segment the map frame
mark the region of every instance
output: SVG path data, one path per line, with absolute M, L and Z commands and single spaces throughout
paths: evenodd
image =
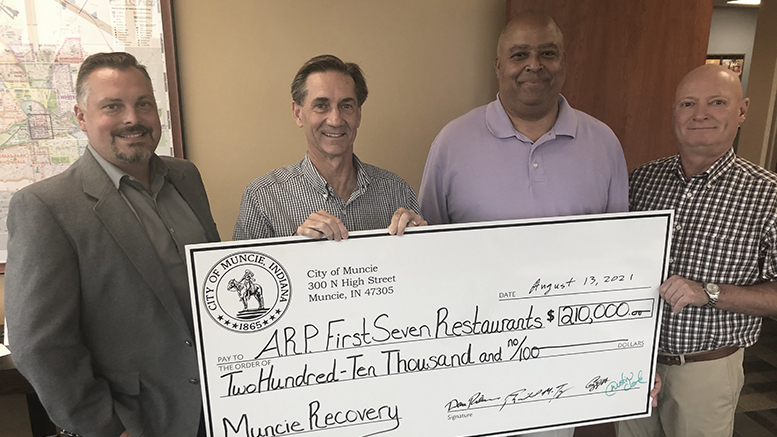
M 172 0 L 91 0 L 87 2 L 71 0 L 48 0 L 50 4 L 45 7 L 66 9 L 93 22 L 93 26 L 107 33 L 111 30 L 111 26 L 85 10 L 87 4 L 105 9 L 115 8 L 124 5 L 126 15 L 130 16 L 132 8 L 141 8 L 151 6 L 156 9 L 161 18 L 161 54 L 164 64 L 163 70 L 164 78 L 163 83 L 154 82 L 155 93 L 158 89 L 166 98 L 165 105 L 160 105 L 161 115 L 163 119 L 163 127 L 167 124 L 169 147 L 172 155 L 179 158 L 184 158 L 183 134 L 181 118 L 179 82 L 176 58 Z M 2 243 L 0 250 L 0 275 L 4 274 L 7 254 L 5 248 L 8 235 L 3 217 L 3 226 L 0 230 L 0 239 Z M 5 13 L 13 18 L 20 13 L 7 6 L 3 0 L 0 4 L 0 13 Z M 27 19 L 24 23 L 28 28 L 39 26 L 34 21 L 37 17 L 24 14 Z M 36 120 L 33 115 L 26 118 L 31 130 Z M 35 0 L 32 4 L 46 4 L 47 0 Z M 4 189 L 4 193 L 12 193 L 17 190 Z M 26 43 L 33 47 L 33 40 Z M 69 162 L 67 166 L 73 163 Z

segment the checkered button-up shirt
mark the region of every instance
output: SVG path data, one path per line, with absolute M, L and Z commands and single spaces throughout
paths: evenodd
M 744 286 L 777 280 L 777 228 L 777 175 L 736 156 L 732 148 L 705 172 L 686 180 L 678 155 L 651 162 L 636 169 L 630 176 L 630 206 L 632 211 L 672 209 L 675 213 L 669 272 L 693 281 Z M 749 347 L 757 341 L 761 327 L 761 318 L 705 307 L 686 306 L 678 315 L 673 315 L 670 306 L 665 302 L 660 345 L 663 354 L 685 354 L 717 349 L 729 346 Z
M 241 204 L 239 216 L 234 231 L 233 240 L 291 236 L 312 212 L 324 210 L 339 218 L 349 231 L 371 230 L 388 227 L 395 211 L 401 207 L 419 212 L 417 198 L 410 185 L 394 173 L 363 163 L 354 155 L 353 161 L 357 171 L 357 183 L 349 199 L 345 201 L 336 195 L 333 189 L 319 173 L 307 156 L 302 161 L 277 169 L 258 178 L 246 187 Z

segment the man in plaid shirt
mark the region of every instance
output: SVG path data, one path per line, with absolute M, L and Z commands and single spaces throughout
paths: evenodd
M 757 342 L 761 327 L 761 317 L 777 314 L 777 228 L 777 175 L 736 156 L 732 145 L 747 112 L 749 100 L 743 96 L 738 76 L 721 65 L 704 65 L 688 73 L 678 86 L 673 107 L 673 123 L 680 154 L 646 164 L 636 169 L 630 176 L 630 205 L 632 210 L 673 209 L 675 213 L 669 269 L 670 277 L 659 288 L 665 304 L 659 348 L 658 370 L 664 385 L 658 396 L 658 407 L 650 418 L 618 423 L 619 436 L 732 436 L 736 405 L 744 380 L 742 364 L 744 348 Z

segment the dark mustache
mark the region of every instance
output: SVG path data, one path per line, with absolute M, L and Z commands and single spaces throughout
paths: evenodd
M 139 124 L 135 124 L 135 125 L 127 127 L 115 129 L 110 132 L 111 136 L 114 137 L 121 135 L 122 136 L 139 133 L 146 133 L 150 134 L 154 131 L 152 128 Z

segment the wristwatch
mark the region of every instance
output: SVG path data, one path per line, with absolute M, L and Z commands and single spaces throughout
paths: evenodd
M 708 296 L 709 300 L 705 306 L 711 308 L 715 307 L 716 303 L 717 303 L 720 292 L 720 288 L 717 284 L 713 283 L 702 283 L 703 290 L 705 291 Z

